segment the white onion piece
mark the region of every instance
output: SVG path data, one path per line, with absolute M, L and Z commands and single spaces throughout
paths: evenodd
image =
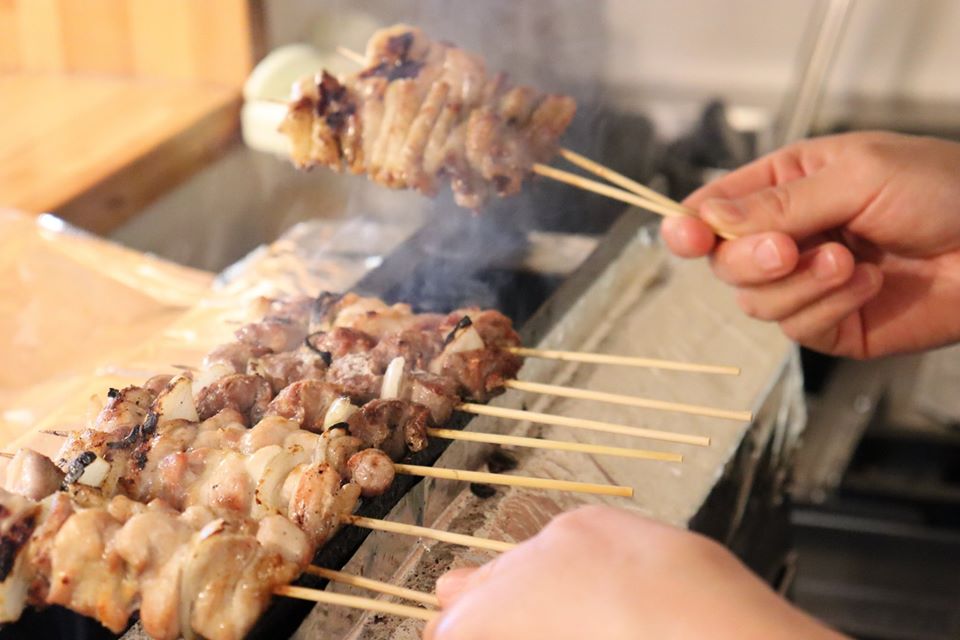
M 163 423 L 173 420 L 181 419 L 191 422 L 199 422 L 199 417 L 194 400 L 191 381 L 188 377 L 181 375 L 173 379 L 158 396 L 155 403 L 158 414 L 158 422 Z
M 290 500 L 294 493 L 298 485 L 300 478 L 309 465 L 304 463 L 296 466 L 289 473 L 281 486 L 280 495 L 280 503 L 283 505 L 289 505 Z
M 312 452 L 319 446 L 322 437 L 312 432 L 300 429 L 290 434 L 284 440 L 284 448 L 288 450 L 299 448 L 305 451 Z
M 280 498 L 281 489 L 285 480 L 293 468 L 309 460 L 311 454 L 301 449 L 286 450 L 271 458 L 256 486 L 255 497 L 252 507 L 251 514 L 254 519 L 261 519 L 271 512 L 286 513 Z
M 437 374 L 441 373 L 447 356 L 454 353 L 484 349 L 485 345 L 480 335 L 472 325 L 460 330 L 438 356 L 429 364 L 428 369 L 431 373 Z
M 100 457 L 96 457 L 95 460 L 85 467 L 84 472 L 76 482 L 93 487 L 100 487 L 110 470 L 110 464 Z
M 403 380 L 405 365 L 405 359 L 402 357 L 396 357 L 388 365 L 384 374 L 381 392 L 381 399 L 394 399 L 400 397 L 401 384 Z
M 345 421 L 358 410 L 357 406 L 352 404 L 349 397 L 339 397 L 332 402 L 325 415 L 323 426 L 324 431 L 335 425 Z
M 273 457 L 283 451 L 283 448 L 278 445 L 274 444 L 259 449 L 247 457 L 245 464 L 246 469 L 251 479 L 252 486 L 256 487 L 264 472 L 266 467 Z
M 472 325 L 461 330 L 444 349 L 445 354 L 484 349 L 485 345 L 480 335 Z
M 318 444 L 316 445 L 312 451 L 313 454 L 311 462 L 316 463 L 327 463 L 327 454 L 329 447 L 334 435 L 340 436 L 342 432 L 338 429 L 337 431 L 331 429 L 324 432 L 319 438 Z
M 194 376 L 193 385 L 193 389 L 197 394 L 204 388 L 224 377 L 235 373 L 234 368 L 229 364 L 222 362 L 215 362 L 207 367 L 196 372 Z

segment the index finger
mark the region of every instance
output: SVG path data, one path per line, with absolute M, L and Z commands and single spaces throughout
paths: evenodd
M 695 210 L 705 201 L 712 198 L 737 199 L 766 188 L 808 176 L 811 163 L 807 152 L 808 146 L 800 142 L 777 150 L 745 165 L 701 187 L 685 199 L 683 204 Z

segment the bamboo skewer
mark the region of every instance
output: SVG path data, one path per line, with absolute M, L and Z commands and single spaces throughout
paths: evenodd
M 620 186 L 625 187 L 624 191 L 581 177 L 575 174 L 560 170 L 541 164 L 534 164 L 532 168 L 533 172 L 571 185 L 631 204 L 666 217 L 686 216 L 697 217 L 696 212 L 657 192 L 569 149 L 561 148 L 559 154 L 572 163 Z M 725 240 L 735 239 L 736 235 L 713 228 L 714 233 Z M 643 198 L 639 201 L 626 198 L 623 194 L 631 194 Z
M 617 200 L 635 206 L 639 207 L 666 217 L 673 217 L 686 215 L 672 208 L 656 202 L 651 201 L 619 188 L 609 186 L 573 173 L 558 169 L 539 163 L 533 163 L 532 168 L 533 173 Z
M 545 349 L 522 347 L 508 347 L 508 351 L 518 356 L 557 360 L 571 362 L 628 366 L 710 374 L 727 375 L 740 375 L 741 371 L 738 367 L 685 362 L 639 357 L 622 356 L 610 354 Z
M 274 592 L 277 595 L 327 604 L 343 606 L 421 620 L 430 621 L 440 613 L 428 609 L 357 596 L 336 593 L 290 585 L 277 587 Z
M 431 428 L 427 428 L 427 434 L 432 437 L 473 442 L 489 443 L 532 448 L 548 449 L 583 453 L 672 462 L 683 462 L 683 456 L 675 453 L 653 451 L 583 443 L 559 441 L 490 433 Z
M 457 410 L 478 415 L 522 421 L 528 421 L 540 424 L 584 429 L 663 441 L 700 446 L 710 446 L 710 437 L 681 434 L 665 431 L 620 425 L 587 419 L 578 418 L 472 403 L 464 403 L 457 406 Z
M 635 194 L 661 204 L 685 215 L 695 215 L 694 211 L 685 207 L 679 203 L 640 183 L 578 153 L 566 148 L 560 148 L 559 155 L 571 163 Z
M 517 476 L 484 472 L 422 466 L 397 463 L 393 466 L 397 473 L 426 477 L 478 483 L 495 484 L 519 487 L 625 497 L 633 497 L 634 492 L 632 487 L 559 480 L 526 476 Z
M 435 595 L 356 575 L 312 565 L 306 568 L 306 573 L 333 581 L 421 603 L 428 606 L 439 607 L 439 600 Z
M 504 384 L 506 388 L 524 391 L 577 399 L 590 400 L 637 407 L 748 422 L 752 420 L 752 413 L 748 411 L 729 410 L 683 403 L 658 400 L 576 388 L 518 380 L 507 380 Z
M 38 433 L 59 437 L 69 437 L 74 431 L 67 430 L 41 429 Z
M 633 489 L 625 486 L 597 484 L 558 480 L 526 476 L 516 476 L 484 472 L 430 467 L 395 463 L 394 468 L 395 472 L 409 475 L 483 483 L 531 488 L 628 497 L 633 497 Z M 66 436 L 70 432 L 59 432 Z M 545 441 L 534 441 L 541 444 Z M 559 446 L 565 443 L 556 442 Z
M 335 51 L 341 56 L 350 60 L 361 67 L 366 65 L 367 63 L 365 56 L 360 53 L 343 46 L 336 46 Z
M 505 552 L 514 548 L 516 544 L 502 541 L 461 534 L 414 525 L 351 515 L 341 517 L 342 522 L 355 526 L 384 532 L 425 538 L 467 547 L 498 552 Z

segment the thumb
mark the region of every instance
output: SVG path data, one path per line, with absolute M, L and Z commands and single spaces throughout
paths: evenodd
M 709 199 L 702 203 L 699 210 L 701 217 L 717 230 L 739 237 L 767 231 L 781 231 L 799 240 L 845 225 L 863 209 L 870 196 L 855 188 L 849 176 L 833 168 L 826 168 L 818 173 L 758 190 L 736 199 Z

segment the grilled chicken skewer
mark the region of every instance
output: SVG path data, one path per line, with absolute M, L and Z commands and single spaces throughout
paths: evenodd
M 427 195 L 435 194 L 442 179 L 449 179 L 458 205 L 478 210 L 491 195 L 505 196 L 517 193 L 536 163 L 549 161 L 558 151 L 557 141 L 571 123 L 577 105 L 568 96 L 541 94 L 529 86 L 511 86 L 504 74 L 488 74 L 482 59 L 448 43 L 429 40 L 421 30 L 403 24 L 376 31 L 367 44 L 365 68 L 340 80 L 325 72 L 306 78 L 296 85 L 281 131 L 290 138 L 292 159 L 301 168 L 323 165 L 338 171 L 367 174 L 370 179 L 389 188 L 413 188 Z
M 267 606 L 275 589 L 292 581 L 303 571 L 313 551 L 306 535 L 279 515 L 257 522 L 242 518 L 223 518 L 202 507 L 193 507 L 181 513 L 159 500 L 144 505 L 120 496 L 89 505 L 60 491 L 38 502 L 0 489 L 0 530 L 4 562 L 0 576 L 0 621 L 16 621 L 25 606 L 61 605 L 94 618 L 117 634 L 127 627 L 130 616 L 138 610 L 146 632 L 158 639 L 205 637 L 211 640 L 235 640 L 244 636 Z

